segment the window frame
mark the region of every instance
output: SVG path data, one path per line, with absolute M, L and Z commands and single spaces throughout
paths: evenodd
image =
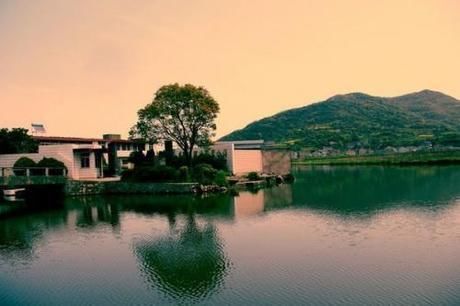
M 90 156 L 91 156 L 89 152 L 82 152 L 84 153 L 80 153 L 80 168 L 83 169 L 87 169 L 91 167 Z

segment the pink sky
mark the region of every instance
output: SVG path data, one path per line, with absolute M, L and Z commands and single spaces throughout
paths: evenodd
M 359 91 L 382 96 L 393 96 L 428 88 L 460 98 L 460 0 L 390 0 L 384 1 L 362 0 L 271 1 L 135 0 L 33 0 L 0 0 L 0 127 L 29 127 L 31 122 L 45 123 L 49 135 L 98 137 L 103 133 L 120 133 L 126 136 L 129 129 L 135 122 L 137 110 L 150 102 L 155 91 L 162 85 L 175 82 L 201 85 L 207 88 L 220 104 L 217 135 L 222 136 L 253 121 L 286 109 L 323 100 L 335 94 Z

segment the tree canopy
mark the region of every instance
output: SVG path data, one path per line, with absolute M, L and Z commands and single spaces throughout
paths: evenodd
M 130 130 L 130 138 L 142 138 L 151 143 L 155 143 L 161 140 L 171 140 L 175 142 L 183 152 L 188 161 L 191 161 L 192 153 L 195 146 L 209 143 L 210 139 L 214 134 L 216 127 L 214 122 L 219 111 L 219 105 L 205 88 L 188 84 L 182 85 L 174 84 L 162 86 L 155 94 L 153 101 L 138 111 L 138 120 L 135 126 Z
M 6 128 L 0 128 L 0 154 L 30 153 L 37 151 L 38 147 L 37 143 L 33 140 L 31 136 L 27 134 L 28 130 L 21 128 L 14 128 L 10 130 Z

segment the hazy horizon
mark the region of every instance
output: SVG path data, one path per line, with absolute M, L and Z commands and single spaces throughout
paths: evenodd
M 129 129 L 135 122 L 137 110 L 151 101 L 155 92 L 160 86 L 172 83 L 189 83 L 207 88 L 222 108 L 217 121 L 217 138 L 257 120 L 287 109 L 318 102 L 338 94 L 361 92 L 376 96 L 397 96 L 427 89 L 439 91 L 456 98 L 460 97 L 458 80 L 460 45 L 460 2 L 454 0 L 398 1 L 292 1 L 288 3 L 280 1 L 167 1 L 66 1 L 50 0 L 26 1 L 0 0 L 0 94 L 2 127 L 30 127 L 30 122 L 43 123 L 51 136 L 99 137 L 102 133 L 119 133 L 126 137 Z

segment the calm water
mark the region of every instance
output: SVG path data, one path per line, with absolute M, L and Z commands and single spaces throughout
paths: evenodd
M 35 305 L 197 304 L 204 305 L 260 305 L 339 304 L 460 305 L 460 166 L 447 167 L 321 167 L 296 169 L 296 183 L 254 193 L 243 192 L 238 196 L 221 195 L 204 198 L 184 196 L 164 197 L 142 196 L 77 198 L 66 200 L 65 208 L 34 212 L 18 210 L 0 214 L 0 305 L 28 304 Z

